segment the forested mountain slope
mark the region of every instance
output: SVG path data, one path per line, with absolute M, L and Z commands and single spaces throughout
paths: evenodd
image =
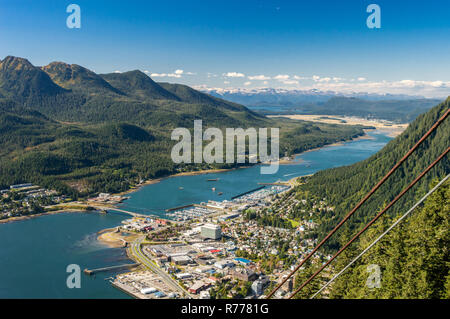
M 443 185 L 425 201 L 424 206 L 415 210 L 409 218 L 403 221 L 363 256 L 355 265 L 342 275 L 338 279 L 331 287 L 329 298 L 370 298 L 409 299 L 450 298 L 450 268 L 449 261 L 450 231 L 450 182 Z M 385 218 L 372 229 L 363 235 L 358 245 L 352 246 L 346 254 L 339 258 L 334 268 L 340 271 L 355 256 L 364 249 L 394 222 L 396 218 Z M 381 279 L 379 288 L 369 288 L 366 283 L 368 277 L 367 266 L 376 263 L 380 268 Z M 429 186 L 435 186 L 437 180 Z
M 334 206 L 336 210 L 327 212 L 320 216 L 320 223 L 317 233 L 325 237 L 325 232 L 334 227 L 342 218 L 396 163 L 450 107 L 450 97 L 446 101 L 436 106 L 426 113 L 421 115 L 409 125 L 407 129 L 399 136 L 390 142 L 381 150 L 369 158 L 353 165 L 320 171 L 311 177 L 306 179 L 306 183 L 298 187 L 297 192 L 306 192 L 319 198 L 325 198 L 329 205 Z M 438 128 L 377 191 L 354 215 L 344 226 L 349 230 L 359 229 L 361 225 L 373 217 L 378 210 L 388 203 L 426 167 L 449 146 L 450 134 L 450 120 L 448 117 Z M 389 214 L 393 216 L 409 205 L 420 195 L 425 193 L 431 180 L 436 177 L 441 178 L 450 172 L 450 161 L 448 155 L 440 162 L 431 171 L 390 210 Z M 328 248 L 337 248 L 339 235 L 332 237 Z

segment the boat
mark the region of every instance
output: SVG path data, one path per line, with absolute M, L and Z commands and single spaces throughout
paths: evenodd
M 180 190 L 183 190 L 185 188 L 183 187 L 179 187 Z
M 223 194 L 223 192 L 219 192 L 218 194 L 219 196 Z
M 215 192 L 216 188 L 214 187 L 213 186 L 212 191 Z
M 215 179 L 207 179 L 207 181 L 216 181 L 220 180 L 217 178 L 213 178 Z

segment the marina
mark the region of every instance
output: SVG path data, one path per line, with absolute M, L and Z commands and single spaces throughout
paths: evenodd
M 178 210 L 172 213 L 167 213 L 166 216 L 177 221 L 185 221 L 190 220 L 196 218 L 202 217 L 215 213 L 215 211 L 207 208 L 199 207 L 195 207 L 197 206 L 191 207 L 194 205 L 189 205 L 190 208 L 186 209 Z
M 265 188 L 265 186 L 261 186 L 259 187 L 246 192 L 236 195 L 230 198 L 232 199 L 232 200 L 243 196 L 248 194 L 259 190 Z

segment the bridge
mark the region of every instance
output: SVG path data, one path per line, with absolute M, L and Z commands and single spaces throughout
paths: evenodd
M 130 215 L 134 217 L 138 217 L 147 218 L 151 217 L 151 215 L 140 214 L 138 213 L 132 212 L 114 207 L 103 206 L 95 205 L 90 204 L 89 206 L 99 210 L 108 211 L 115 211 L 123 213 Z

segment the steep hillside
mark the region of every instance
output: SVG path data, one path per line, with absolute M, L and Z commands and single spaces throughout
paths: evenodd
M 309 178 L 305 178 L 306 183 L 298 188 L 297 192 L 306 192 L 319 198 L 325 198 L 330 205 L 335 207 L 335 212 L 331 211 L 319 216 L 320 225 L 316 232 L 322 237 L 367 193 L 420 138 L 450 106 L 450 97 L 447 100 L 423 114 L 410 124 L 406 131 L 386 145 L 383 149 L 371 157 L 354 165 L 321 171 Z M 346 224 L 347 230 L 358 228 L 374 216 L 381 207 L 389 202 L 429 164 L 449 146 L 450 128 L 450 119 L 448 118 L 388 180 L 372 197 Z M 409 205 L 421 194 L 425 192 L 432 179 L 436 177 L 441 178 L 450 172 L 450 161 L 448 155 L 434 168 L 390 210 L 389 214 L 394 215 Z M 329 247 L 334 248 L 338 246 L 337 235 L 330 243 Z
M 9 56 L 0 62 L 0 95 L 11 98 L 23 103 L 37 101 L 44 97 L 51 97 L 65 92 L 65 90 L 53 82 L 47 74 L 38 68 L 33 66 L 27 59 Z
M 450 298 L 450 280 L 449 253 L 448 248 L 450 244 L 450 182 L 443 185 L 425 201 L 423 207 L 416 209 L 407 219 L 403 221 L 378 243 L 331 286 L 329 298 L 358 298 L 423 299 Z M 393 218 L 386 218 L 363 236 L 358 245 L 351 246 L 351 250 L 337 260 L 335 268 L 339 270 L 349 263 L 351 259 L 364 249 L 394 222 Z M 368 275 L 367 266 L 376 263 L 380 268 L 381 274 L 380 287 L 376 289 L 370 289 L 366 284 Z M 437 181 L 433 181 L 429 188 L 435 185 Z
M 116 94 L 123 95 L 118 89 L 113 87 L 100 76 L 93 72 L 81 66 L 74 64 L 70 65 L 62 62 L 54 62 L 41 68 L 44 72 L 48 74 L 53 81 L 60 86 L 66 89 L 77 91 L 83 91 L 89 94 Z
M 110 84 L 121 91 L 127 94 L 128 96 L 140 99 L 174 100 L 179 101 L 181 100 L 175 95 L 167 91 L 145 74 L 139 70 L 129 71 L 130 72 L 105 74 L 99 75 Z

